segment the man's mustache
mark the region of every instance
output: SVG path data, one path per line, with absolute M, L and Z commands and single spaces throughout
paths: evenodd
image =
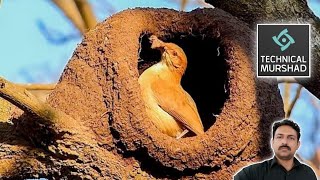
M 290 150 L 292 149 L 288 146 L 286 145 L 282 145 L 284 146 L 280 146 L 279 149 L 280 150 L 282 148 L 286 148 Z

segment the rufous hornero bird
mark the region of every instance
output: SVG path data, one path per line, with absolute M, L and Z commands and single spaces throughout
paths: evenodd
M 204 128 L 195 103 L 191 96 L 181 87 L 181 79 L 187 67 L 187 58 L 183 50 L 177 45 L 173 43 L 167 43 L 160 40 L 154 35 L 149 38 L 152 49 L 157 49 L 161 51 L 161 60 L 144 71 L 140 76 L 138 81 L 141 89 L 142 98 L 145 103 L 146 111 L 148 117 L 160 131 L 170 136 L 178 139 L 182 137 L 190 131 L 191 131 L 197 135 L 204 134 Z

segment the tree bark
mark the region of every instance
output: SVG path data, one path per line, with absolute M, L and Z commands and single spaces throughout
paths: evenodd
M 306 0 L 239 0 L 230 0 L 226 1 L 222 0 L 204 0 L 208 3 L 214 6 L 222 9 L 237 17 L 250 25 L 251 29 L 256 29 L 256 24 L 261 23 L 279 23 L 283 22 L 296 23 L 307 23 L 311 24 L 311 41 L 312 45 L 311 50 L 311 54 L 312 62 L 311 66 L 312 70 L 311 74 L 311 78 L 297 78 L 295 79 L 320 100 L 320 52 L 319 45 L 320 47 L 320 23 L 319 18 L 314 15 L 308 6 Z

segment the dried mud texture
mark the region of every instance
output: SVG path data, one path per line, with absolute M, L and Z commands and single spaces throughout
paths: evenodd
M 13 105 L 12 105 L 7 101 L 2 98 L 0 98 L 0 123 L 3 122 L 4 122 L 10 118 L 11 110 Z
M 146 9 L 130 9 L 114 15 L 89 32 L 78 46 L 66 67 L 55 90 L 51 93 L 48 102 L 53 106 L 84 123 L 92 132 L 98 145 L 113 153 L 117 157 L 122 159 L 119 163 L 139 168 L 136 172 L 130 173 L 132 178 L 141 176 L 140 172 L 147 173 L 145 177 L 166 178 L 231 179 L 233 173 L 246 164 L 269 156 L 271 152 L 269 146 L 271 122 L 284 117 L 282 100 L 275 80 L 259 80 L 255 77 L 254 34 L 244 22 L 238 20 L 220 9 L 198 9 L 188 13 L 165 9 Z M 144 104 L 140 96 L 138 77 L 145 69 L 159 60 L 160 56 L 159 52 L 150 49 L 148 38 L 152 33 L 164 41 L 176 43 L 184 49 L 188 58 L 188 67 L 182 82 L 183 87 L 191 94 L 197 104 L 206 131 L 205 135 L 188 137 L 177 140 L 159 132 L 145 114 Z M 109 169 L 110 172 L 118 169 Z

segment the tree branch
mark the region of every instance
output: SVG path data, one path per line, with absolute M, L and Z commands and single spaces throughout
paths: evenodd
M 90 5 L 87 0 L 75 0 L 75 3 L 85 24 L 87 29 L 85 30 L 89 31 L 87 30 L 94 28 L 97 23 L 97 21 L 93 11 Z
M 86 26 L 84 20 L 83 20 L 81 15 L 77 7 L 75 2 L 72 0 L 52 0 L 52 1 L 65 15 L 74 25 L 83 35 L 86 31 Z
M 299 98 L 301 93 L 302 87 L 303 86 L 299 85 L 296 91 L 296 94 L 293 100 L 288 108 L 287 112 L 286 110 L 286 114 L 285 116 L 286 118 L 290 118 L 291 114 L 292 111 L 296 103 Z
M 53 90 L 55 88 L 56 84 L 41 84 L 31 83 L 33 84 L 27 83 L 29 84 L 15 84 L 22 87 L 26 89 L 27 90 Z
M 284 93 L 283 97 L 284 107 L 285 115 L 287 115 L 289 108 L 290 100 L 290 96 L 291 84 L 289 83 L 285 83 L 284 86 Z
M 42 121 L 46 124 L 51 124 L 56 127 L 58 126 L 62 128 L 66 128 L 70 130 L 74 127 L 75 120 L 63 112 L 53 108 L 47 104 L 39 101 L 38 99 L 24 88 L 20 86 L 14 84 L 0 77 L 0 96 L 13 104 L 19 108 L 26 112 L 37 116 Z
M 277 78 L 277 82 L 280 83 L 299 83 L 293 78 Z

